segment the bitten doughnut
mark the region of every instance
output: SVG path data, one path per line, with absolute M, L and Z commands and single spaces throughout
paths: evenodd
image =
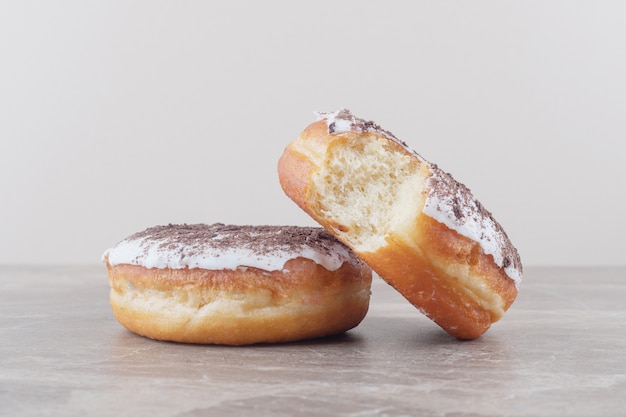
M 295 141 L 289 143 L 278 163 L 279 179 L 285 193 L 315 220 L 348 246 L 378 274 L 414 305 L 450 334 L 463 339 L 477 338 L 505 313 L 516 297 L 522 274 L 520 257 L 501 226 L 473 196 L 470 190 L 451 176 L 423 158 L 392 134 L 374 123 L 356 117 L 343 108 L 335 113 L 318 113 L 318 120 L 306 128 Z
M 322 228 L 267 226 L 196 225 L 157 226 L 132 235 L 104 253 L 103 260 L 107 266 L 110 285 L 110 302 L 116 319 L 130 331 L 154 339 L 188 343 L 238 345 L 294 341 L 337 334 L 357 326 L 365 316 L 369 306 L 371 271 L 354 253 Z

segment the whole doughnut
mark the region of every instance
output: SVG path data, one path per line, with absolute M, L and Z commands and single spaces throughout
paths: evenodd
M 315 220 L 348 246 L 376 272 L 414 305 L 453 336 L 471 340 L 484 333 L 492 323 L 500 319 L 516 298 L 522 274 L 520 257 L 501 226 L 472 195 L 469 189 L 433 164 L 427 161 L 392 134 L 374 123 L 356 117 L 346 109 L 331 113 L 323 113 L 292 142 L 286 148 L 278 164 L 279 179 L 285 193 Z
M 130 331 L 154 339 L 188 343 L 238 345 L 295 341 L 341 333 L 359 325 L 369 307 L 371 271 L 354 253 L 322 228 L 267 226 L 233 226 L 221 224 L 171 225 L 150 228 L 128 237 L 104 253 L 103 260 L 107 266 L 110 285 L 110 302 L 116 319 Z

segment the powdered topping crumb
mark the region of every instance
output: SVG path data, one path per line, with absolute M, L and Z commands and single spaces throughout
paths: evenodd
M 398 140 L 392 133 L 383 129 L 378 125 L 372 121 L 358 118 L 351 113 L 349 109 L 341 109 L 334 112 L 316 112 L 317 120 L 326 120 L 330 134 L 352 131 L 359 132 L 370 132 L 374 131 L 388 137 Z
M 149 268 L 201 268 L 215 270 L 243 267 L 254 267 L 270 271 L 282 269 L 286 261 L 298 257 L 308 258 L 330 270 L 336 270 L 345 262 L 360 262 L 350 250 L 322 228 L 287 226 L 239 226 L 218 223 L 211 225 L 201 224 L 156 226 L 130 236 L 104 254 L 110 265 L 125 264 L 139 265 Z
M 374 122 L 359 118 L 353 115 L 349 109 L 341 109 L 334 112 L 315 112 L 317 120 L 325 120 L 330 134 L 338 134 L 346 132 L 350 132 L 365 133 L 369 132 L 378 134 L 387 138 L 401 145 L 421 160 L 424 160 L 414 150 L 410 149 L 406 143 L 397 138 L 394 134 L 389 131 L 382 129 L 379 125 Z

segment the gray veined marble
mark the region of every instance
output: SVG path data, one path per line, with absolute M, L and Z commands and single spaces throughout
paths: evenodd
M 108 284 L 103 266 L 86 267 L 0 267 L 0 415 L 5 416 L 241 416 L 473 416 L 626 416 L 626 268 L 528 268 L 518 299 L 506 316 L 481 338 L 474 341 L 459 341 L 447 335 L 377 277 L 374 281 L 370 313 L 359 327 L 340 336 L 298 343 L 242 347 L 198 346 L 152 341 L 127 332 L 115 320 L 108 305 Z

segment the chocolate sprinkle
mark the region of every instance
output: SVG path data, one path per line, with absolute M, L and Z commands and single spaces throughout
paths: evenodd
M 355 116 L 347 109 L 342 109 L 336 113 L 334 118 L 337 120 L 344 120 L 349 122 L 351 126 L 351 130 L 358 132 L 375 132 L 387 137 L 406 146 L 406 144 L 398 139 L 390 132 L 381 128 L 379 125 L 374 122 L 359 118 Z M 331 122 L 328 126 L 328 131 L 332 134 L 336 132 L 336 122 Z M 327 115 L 330 113 L 320 113 L 322 117 Z
M 125 240 L 146 240 L 157 242 L 160 249 L 179 251 L 181 257 L 201 256 L 206 247 L 225 250 L 232 247 L 244 248 L 260 255 L 270 255 L 279 250 L 287 251 L 300 249 L 302 247 L 310 247 L 322 253 L 329 255 L 335 252 L 337 244 L 343 245 L 323 228 L 315 227 L 281 226 L 249 226 L 227 225 L 220 223 L 210 225 L 202 224 L 172 224 L 152 227 L 132 235 Z
M 456 219 L 455 222 L 460 225 L 472 220 L 486 228 L 489 223 L 495 230 L 494 238 L 502 256 L 502 267 L 507 268 L 511 265 L 522 274 L 522 263 L 518 252 L 511 242 L 503 228 L 496 220 L 491 213 L 477 200 L 473 196 L 469 188 L 457 181 L 448 173 L 442 170 L 432 163 L 431 168 L 432 175 L 429 179 L 430 191 L 429 197 L 434 198 L 440 201 L 447 201 L 452 208 L 453 213 Z M 480 238 L 491 243 L 487 234 L 483 233 Z

